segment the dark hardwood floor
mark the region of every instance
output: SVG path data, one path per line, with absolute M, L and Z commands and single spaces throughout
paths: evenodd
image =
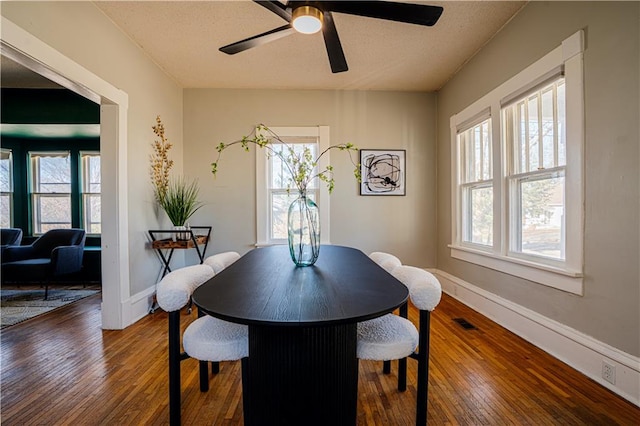
M 167 348 L 167 315 L 160 310 L 121 332 L 100 330 L 100 296 L 94 296 L 48 314 L 2 330 L 1 338 L 1 423 L 6 425 L 168 425 Z M 640 425 L 640 409 L 482 316 L 451 298 L 446 295 L 432 316 L 428 417 L 431 425 Z M 242 425 L 242 396 L 239 363 L 223 363 L 219 374 L 212 378 L 210 392 L 199 392 L 196 360 L 182 362 L 182 408 L 184 425 Z M 409 360 L 408 390 L 403 393 L 396 392 L 396 374 L 385 376 L 380 373 L 381 363 L 360 361 L 358 425 L 413 425 L 415 416 L 415 360 Z M 478 328 L 466 330 L 452 319 L 463 318 Z M 183 325 L 196 318 L 185 314 Z M 410 310 L 414 321 L 417 312 Z

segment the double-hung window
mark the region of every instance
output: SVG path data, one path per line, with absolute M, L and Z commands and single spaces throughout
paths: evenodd
M 8 149 L 1 149 L 0 152 L 0 226 L 3 228 L 8 228 L 12 226 L 13 220 L 13 193 L 14 189 L 13 182 L 13 158 L 12 151 Z
M 511 254 L 525 258 L 535 255 L 537 261 L 543 262 L 547 259 L 561 261 L 565 260 L 565 200 L 564 196 L 566 161 L 566 125 L 565 102 L 565 82 L 563 76 L 558 76 L 554 81 L 524 96 L 507 106 L 503 107 L 503 122 L 505 141 L 509 155 L 507 172 L 510 224 L 509 233 L 510 237 L 509 248 Z
M 99 152 L 80 152 L 81 169 L 82 207 L 82 213 L 84 228 L 88 234 L 101 234 L 101 186 L 100 163 L 100 156 Z
M 452 207 L 453 217 L 451 253 L 453 257 L 576 294 L 582 294 L 583 224 L 583 147 L 584 143 L 583 34 L 581 30 L 567 39 L 557 48 L 459 113 L 451 117 L 452 157 Z
M 42 234 L 51 229 L 72 227 L 71 198 L 71 167 L 70 154 L 67 150 L 62 152 L 29 152 L 31 176 L 30 186 L 32 215 L 34 234 Z
M 461 159 L 460 176 L 461 202 L 464 213 L 461 217 L 462 237 L 463 242 L 476 245 L 491 247 L 493 243 L 493 188 L 491 130 L 491 120 L 488 118 L 463 129 L 458 135 L 458 140 Z
M 298 195 L 297 188 L 291 179 L 291 173 L 284 162 L 276 155 L 269 155 L 269 151 L 264 148 L 257 148 L 256 152 L 257 224 L 257 246 L 287 244 L 287 218 L 289 205 Z M 314 159 L 329 146 L 329 126 L 315 126 L 313 127 L 269 127 L 278 137 L 296 152 L 303 152 L 306 148 Z M 329 232 L 329 196 L 325 185 L 321 185 L 316 177 L 307 188 L 307 195 L 318 204 L 320 210 L 322 243 L 326 245 Z M 328 153 L 321 158 L 317 167 L 324 170 L 329 162 Z M 282 149 L 288 150 L 283 144 L 275 143 L 271 145 L 274 150 Z M 284 157 L 288 157 L 286 150 Z

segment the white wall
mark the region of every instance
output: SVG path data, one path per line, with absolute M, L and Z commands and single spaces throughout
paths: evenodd
M 531 2 L 442 89 L 438 97 L 438 268 L 475 286 L 636 357 L 640 355 L 640 206 L 639 145 L 640 6 L 639 2 Z M 454 259 L 450 255 L 447 245 L 451 243 L 451 171 L 449 118 L 556 47 L 566 38 L 580 29 L 585 29 L 586 46 L 584 60 L 586 125 L 585 134 L 585 187 L 584 296 L 577 296 Z
M 407 195 L 399 197 L 368 197 L 359 195 L 358 186 L 353 176 L 353 166 L 344 152 L 331 152 L 331 163 L 335 169 L 335 189 L 330 199 L 330 239 L 332 244 L 352 246 L 368 253 L 377 249 L 394 253 L 406 263 L 424 267 L 435 266 L 435 197 L 435 95 L 423 93 L 343 91 L 223 90 L 186 89 L 184 95 L 184 127 L 185 169 L 199 179 L 206 207 L 197 212 L 192 223 L 214 226 L 212 246 L 208 254 L 231 249 L 243 253 L 254 247 L 256 241 L 255 194 L 255 150 L 248 154 L 238 148 L 226 150 L 218 167 L 218 173 L 215 179 L 210 172 L 210 164 L 215 158 L 215 146 L 221 142 L 232 142 L 249 133 L 256 124 L 263 123 L 269 126 L 303 126 L 330 125 L 331 144 L 351 142 L 360 148 L 378 148 L 407 149 Z
M 127 93 L 129 101 L 128 118 L 127 172 L 129 180 L 128 187 L 129 267 L 130 295 L 134 295 L 152 287 L 157 282 L 160 265 L 153 252 L 145 247 L 148 229 L 170 224 L 163 215 L 156 215 L 149 178 L 149 156 L 154 135 L 151 128 L 155 123 L 155 115 L 161 115 L 166 127 L 168 136 L 175 146 L 171 154 L 176 163 L 176 172 L 181 172 L 182 160 L 182 89 L 169 78 L 125 36 L 90 2 L 3 2 L 0 6 L 2 15 L 22 28 L 109 83 Z

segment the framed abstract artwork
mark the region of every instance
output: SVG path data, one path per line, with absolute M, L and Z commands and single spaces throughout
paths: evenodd
M 372 150 L 362 149 L 360 153 L 361 174 L 360 195 L 392 195 L 401 196 L 406 195 L 405 168 L 405 150 L 384 150 L 376 149 Z

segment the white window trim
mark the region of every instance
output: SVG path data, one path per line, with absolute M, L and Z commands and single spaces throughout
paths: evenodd
M 568 38 L 558 47 L 450 119 L 452 173 L 451 177 L 452 211 L 452 241 L 450 245 L 452 257 L 575 294 L 583 295 L 583 255 L 584 203 L 583 169 L 584 159 L 584 89 L 583 66 L 584 34 L 582 29 Z M 505 171 L 507 163 L 501 127 L 502 120 L 501 107 L 557 73 L 564 68 L 566 91 L 567 159 L 565 181 L 565 216 L 572 219 L 566 221 L 566 259 L 562 266 L 548 265 L 508 256 L 508 216 L 507 195 L 508 189 Z M 494 230 L 494 246 L 482 251 L 477 245 L 462 243 L 461 212 L 461 201 L 458 189 L 459 177 L 457 132 L 488 110 L 492 119 L 494 190 Z
M 256 242 L 257 247 L 271 245 L 269 228 L 270 218 L 268 191 L 266 184 L 269 180 L 267 150 L 256 148 L 256 155 Z M 318 137 L 318 155 L 330 146 L 329 131 L 329 126 L 291 127 L 274 127 L 266 126 L 273 132 L 281 137 Z M 329 202 L 330 198 L 326 185 L 319 181 L 318 196 L 316 202 L 319 208 L 320 216 L 321 244 L 329 244 L 330 227 L 329 216 L 330 209 Z M 330 164 L 329 151 L 319 159 L 318 168 L 323 171 Z

